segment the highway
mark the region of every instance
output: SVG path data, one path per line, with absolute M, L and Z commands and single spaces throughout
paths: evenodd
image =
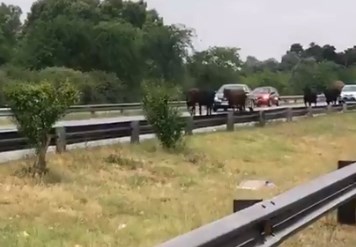
M 70 126 L 90 124 L 111 123 L 109 122 L 128 121 L 141 120 L 145 118 L 142 116 L 120 116 L 122 117 L 100 118 L 95 118 L 84 120 L 75 120 L 61 121 L 57 122 L 56 126 Z M 71 150 L 79 148 L 83 148 L 101 146 L 114 144 L 121 143 L 125 143 L 130 142 L 130 137 L 123 137 L 117 138 L 103 140 L 93 141 L 88 142 L 84 143 L 73 144 L 67 145 L 67 150 Z M 0 163 L 2 163 L 13 160 L 16 160 L 33 155 L 33 149 L 27 149 L 25 150 L 12 151 L 4 152 L 0 153 Z M 222 129 L 226 129 L 225 125 L 220 126 L 216 126 L 196 129 L 192 132 L 196 133 L 213 132 Z M 296 107 L 305 106 L 302 104 L 295 104 L 291 105 L 285 105 L 277 107 L 269 107 L 255 108 L 256 111 L 263 109 L 269 109 L 284 108 L 288 106 L 292 107 Z M 17 130 L 15 126 L 0 126 L 0 132 L 4 132 L 13 130 Z M 154 134 L 148 134 L 144 135 L 141 135 L 139 139 L 144 140 L 154 138 Z M 55 152 L 55 147 L 49 147 L 49 153 Z M 189 116 L 188 112 L 184 112 L 182 116 Z M 250 125 L 254 123 L 246 123 L 240 125 Z M 321 103 L 317 105 L 326 105 L 326 103 Z M 206 113 L 203 109 L 202 113 L 205 114 Z
M 55 127 L 60 126 L 70 126 L 83 125 L 98 124 L 102 123 L 119 122 L 130 121 L 143 120 L 145 116 L 139 115 L 135 115 L 137 116 L 121 116 L 117 117 L 101 118 L 91 118 L 83 120 L 72 120 L 58 121 L 55 125 Z M 288 107 L 286 106 L 293 107 L 304 106 L 304 104 L 290 104 L 286 105 L 277 106 L 269 107 L 261 107 L 253 108 L 257 111 L 265 109 L 272 109 L 283 108 Z M 0 132 L 8 131 L 17 129 L 15 125 L 0 125 Z M 189 114 L 186 110 L 184 113 L 183 111 L 183 116 L 189 116 Z M 204 115 L 206 115 L 206 112 L 204 107 L 203 106 L 202 113 Z M 317 105 L 324 105 L 327 103 L 320 103 Z M 219 113 L 212 113 L 215 114 L 224 113 L 221 111 L 217 112 Z M 199 115 L 198 109 L 195 115 Z

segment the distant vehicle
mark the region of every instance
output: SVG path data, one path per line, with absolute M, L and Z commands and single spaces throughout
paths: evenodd
M 273 87 L 269 86 L 266 86 L 262 87 L 258 87 L 254 89 L 251 93 L 251 97 L 253 98 L 255 106 L 259 107 L 263 105 L 270 106 L 274 105 L 279 106 L 279 102 L 280 98 L 278 91 L 278 90 Z
M 222 109 L 226 112 L 229 107 L 229 103 L 228 101 L 224 96 L 224 89 L 243 89 L 246 93 L 250 94 L 251 90 L 246 84 L 224 84 L 216 91 L 214 99 L 214 106 L 213 108 L 214 112 L 219 111 L 217 110 Z
M 344 87 L 342 88 L 339 100 L 340 103 L 355 102 L 356 100 L 356 84 L 347 84 L 349 85 L 344 85 Z

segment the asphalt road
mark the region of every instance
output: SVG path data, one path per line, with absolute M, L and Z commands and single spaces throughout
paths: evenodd
M 142 120 L 144 119 L 144 116 L 140 115 L 136 115 L 138 116 L 122 116 L 118 117 L 102 118 L 94 118 L 83 120 L 71 120 L 59 121 L 54 125 L 57 126 L 70 126 L 83 125 L 98 124 L 102 123 L 119 122 L 129 121 Z M 2 125 L 4 126 L 0 126 L 0 132 L 12 130 L 16 130 L 16 126 L 14 125 Z M 266 109 L 271 109 L 284 108 L 288 105 L 281 105 L 283 106 L 264 107 L 260 107 L 254 108 L 256 111 Z M 291 104 L 287 107 L 292 107 L 304 106 L 304 104 Z M 189 112 L 183 112 L 183 116 L 189 116 Z M 204 108 L 202 110 L 202 115 L 206 115 L 206 112 Z M 217 112 L 219 113 L 212 113 L 214 114 L 218 114 L 223 112 L 221 111 Z M 321 103 L 317 105 L 319 105 L 323 104 L 323 105 L 327 103 Z M 196 114 L 198 114 L 199 116 L 199 114 L 198 110 Z

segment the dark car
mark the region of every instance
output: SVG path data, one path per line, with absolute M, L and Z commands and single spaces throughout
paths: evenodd
M 278 91 L 273 87 L 267 86 L 263 86 L 265 87 L 258 87 L 254 89 L 251 93 L 251 95 L 254 101 L 255 106 L 259 107 L 264 105 L 269 106 L 270 106 L 274 105 L 279 106 L 279 102 L 280 98 Z
M 226 111 L 229 107 L 229 104 L 227 100 L 224 96 L 224 89 L 243 89 L 246 93 L 250 94 L 251 90 L 246 84 L 237 84 L 231 83 L 233 84 L 225 84 L 220 87 L 216 92 L 214 100 L 214 105 L 213 109 L 215 112 L 220 109 L 222 109 Z

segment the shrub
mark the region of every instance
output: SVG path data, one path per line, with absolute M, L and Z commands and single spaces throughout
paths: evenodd
M 29 170 L 34 177 L 37 174 L 41 176 L 47 172 L 46 159 L 46 155 L 48 147 L 53 136 L 52 129 L 53 125 L 63 116 L 68 108 L 78 100 L 78 93 L 68 81 L 62 82 L 55 85 L 47 81 L 43 81 L 39 83 L 20 83 L 6 88 L 5 92 L 5 96 L 14 116 L 14 119 L 20 132 L 25 136 L 35 149 L 36 153 L 36 159 L 33 165 Z
M 122 101 L 123 96 L 124 85 L 122 81 L 113 73 L 109 73 L 102 71 L 98 71 L 94 70 L 89 72 L 83 72 L 76 70 L 64 67 L 48 67 L 37 72 L 37 76 L 39 81 L 48 80 L 55 84 L 62 81 L 67 78 L 81 93 L 80 104 L 89 104 L 112 103 L 117 103 Z
M 178 108 L 169 104 L 169 102 L 177 99 L 180 95 L 180 91 L 178 88 L 169 86 L 162 81 L 156 82 L 144 82 L 142 86 L 143 98 L 143 108 L 144 114 L 147 120 L 152 126 L 157 137 L 163 147 L 169 149 L 174 149 L 178 147 L 178 145 L 182 143 L 183 130 L 185 126 L 184 121 L 181 116 L 181 113 Z

